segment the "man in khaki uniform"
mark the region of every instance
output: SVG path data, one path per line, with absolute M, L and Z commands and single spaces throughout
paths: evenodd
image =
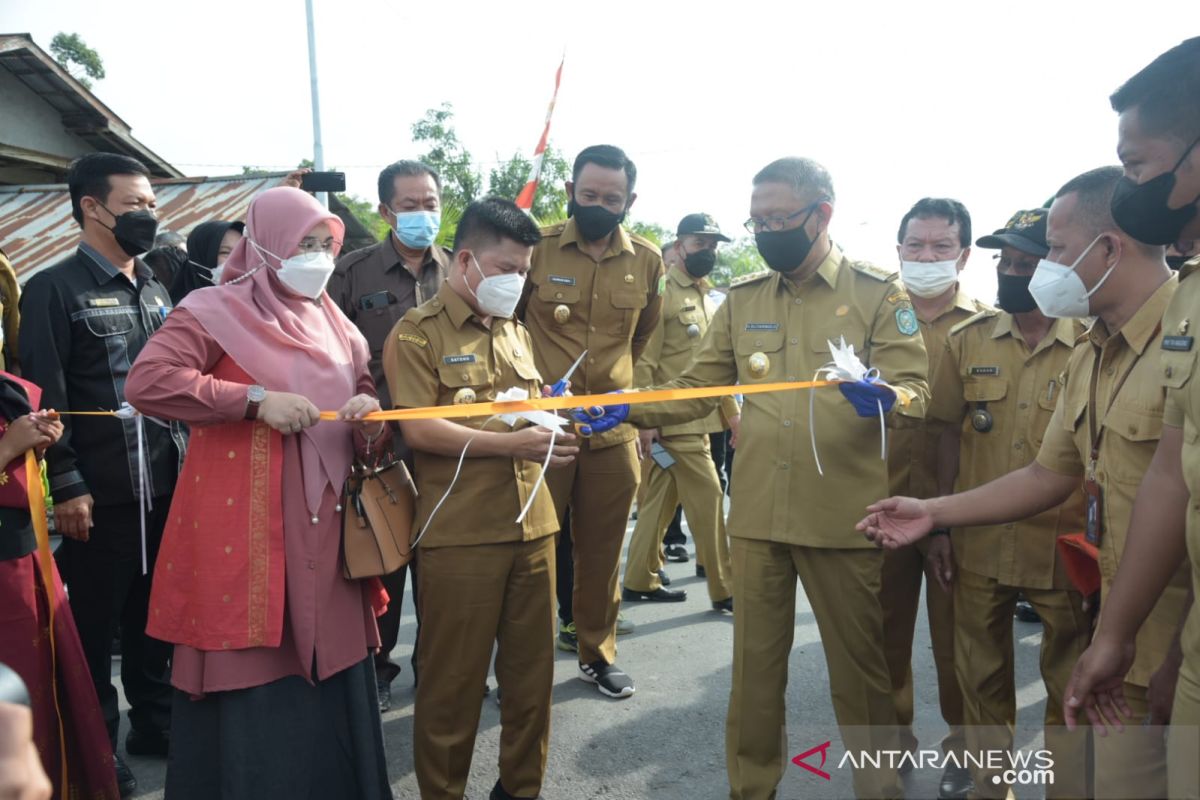
M 997 269 L 999 310 L 985 310 L 952 328 L 933 380 L 929 416 L 947 422 L 942 435 L 939 495 L 969 490 L 1028 464 L 1039 449 L 1062 387 L 1058 380 L 1084 327 L 1076 319 L 1050 319 L 1040 312 L 1028 288 L 1039 259 L 1047 255 L 1045 208 L 1016 212 L 1004 227 L 975 244 L 1001 250 Z M 951 567 L 939 579 L 953 585 L 956 618 L 955 665 L 961 686 L 971 687 L 964 700 L 967 750 L 1010 749 L 1016 718 L 1012 615 L 1021 592 L 1038 612 L 1043 630 L 1040 665 L 1047 696 L 1044 718 L 1047 745 L 1063 763 L 1086 764 L 1086 737 L 1062 735 L 1064 690 L 1075 661 L 1087 645 L 1091 627 L 1082 596 L 1073 586 L 1057 553 L 1057 536 L 1084 530 L 1083 495 L 1074 493 L 1068 502 L 1025 520 L 954 533 Z M 1008 787 L 1001 784 L 999 770 L 979 769 L 977 761 L 972 766 L 975 797 L 1003 797 Z M 1064 773 L 1046 790 L 1049 797 L 1088 797 L 1086 775 Z M 942 535 L 927 540 L 949 553 L 951 537 Z
M 817 621 L 827 662 L 833 707 L 848 750 L 897 750 L 896 717 L 883 649 L 883 615 L 879 599 L 882 557 L 852 531 L 858 508 L 887 486 L 887 465 L 879 456 L 879 406 L 892 418 L 920 419 L 928 398 L 926 356 L 909 298 L 894 273 L 846 258 L 829 237 L 834 195 L 828 171 L 810 159 L 784 157 L 755 175 L 748 226 L 771 270 L 738 281 L 716 314 L 694 362 L 666 388 L 809 380 L 830 358 L 829 341 L 844 338 L 867 365 L 877 369 L 889 388 L 859 383 L 813 390 L 815 428 L 810 430 L 808 390 L 745 395 L 729 516 L 735 605 L 732 690 L 726 726 L 726 755 L 732 800 L 772 798 L 787 766 L 785 693 L 795 620 L 796 578 L 800 579 Z M 709 415 L 715 400 L 632 406 L 629 418 L 641 427 L 659 427 Z M 899 775 L 885 763 L 884 770 L 856 769 L 853 784 L 859 797 L 901 797 Z M 811 437 L 815 438 L 824 475 L 818 474 Z
M 628 233 L 620 224 L 635 199 L 636 167 L 618 147 L 599 145 L 584 149 L 575 159 L 572 181 L 567 183 L 570 219 L 543 231 L 544 239 L 536 246 L 518 315 L 530 329 L 538 370 L 551 383 L 561 378 L 585 350 L 587 354 L 572 377 L 573 393 L 600 393 L 632 388 L 633 367 L 657 326 L 660 310 L 659 283 L 664 271 L 659 248 L 641 237 Z M 639 458 L 636 433 L 630 425 L 621 425 L 582 442 L 578 458 L 570 467 L 552 472 L 547 478 L 560 524 L 569 512 L 573 548 L 574 584 L 571 603 L 578 644 L 580 679 L 595 684 L 604 695 L 623 699 L 634 694 L 633 681 L 615 666 L 619 560 L 626 525 L 639 484 Z
M 1084 709 L 1094 725 L 1111 725 L 1116 719 L 1115 705 L 1126 711 L 1139 711 L 1128 697 L 1128 678 L 1143 655 L 1141 630 L 1174 589 L 1173 579 L 1180 564 L 1191 567 L 1193 597 L 1200 589 L 1200 396 L 1195 340 L 1200 306 L 1200 258 L 1194 258 L 1180 267 L 1180 284 L 1163 319 L 1158 376 L 1166 392 L 1162 438 L 1136 497 L 1121 565 L 1104 600 L 1104 612 L 1092 644 L 1077 665 L 1068 690 L 1068 719 L 1077 720 Z M 1112 209 L 1116 224 L 1139 241 L 1172 244 L 1180 252 L 1189 252 L 1188 242 L 1200 237 L 1200 39 L 1191 39 L 1159 56 L 1114 93 L 1110 102 L 1120 116 L 1118 153 L 1126 167 Z M 1196 755 L 1200 750 L 1200 615 L 1192 603 L 1182 632 L 1184 640 L 1150 681 L 1148 722 L 1158 726 L 1168 722 L 1168 776 L 1170 797 L 1200 797 L 1200 775 Z M 1124 716 L 1127 725 L 1139 722 L 1137 713 Z
M 551 436 L 547 429 L 473 418 L 465 421 L 419 420 L 401 422 L 401 428 L 416 457 L 418 497 L 415 526 L 428 529 L 419 540 L 422 561 L 419 576 L 423 624 L 413 730 L 414 765 L 424 800 L 460 800 L 464 795 L 480 713 L 479 686 L 484 683 L 495 645 L 495 672 L 502 693 L 499 778 L 490 795 L 493 800 L 537 797 L 546 768 L 553 669 L 554 534 L 558 529 L 549 492 L 539 490 L 522 522 L 516 522 L 537 484 Z M 542 387 L 527 332 L 512 317 L 539 233 L 527 216 L 509 201 L 491 198 L 468 205 L 458 226 L 450 276 L 434 298 L 408 313 L 388 337 L 384 363 L 395 406 L 405 408 L 489 401 L 515 386 L 537 397 Z M 568 432 L 557 440 L 550 465 L 567 465 L 576 449 Z M 456 484 L 454 478 L 462 451 L 468 455 Z
M 1071 500 L 1081 487 L 1098 501 L 1089 501 L 1090 534 L 1098 541 L 1098 570 L 1104 598 L 1122 557 L 1134 494 L 1148 467 L 1162 430 L 1163 394 L 1158 383 L 1162 317 L 1178 283 L 1164 263 L 1162 248 L 1143 245 L 1118 229 L 1108 208 L 1122 170 L 1110 166 L 1079 175 L 1060 189 L 1048 215 L 1048 261 L 1037 268 L 1045 283 L 1031 282 L 1031 292 L 1046 316 L 1098 316 L 1097 321 L 1070 357 L 1060 395 L 1035 461 L 974 490 L 929 500 L 896 497 L 873 504 L 858 528 L 887 547 L 911 543 L 936 527 L 996 526 L 1032 516 Z M 1158 797 L 1166 795 L 1165 750 L 1161 741 L 1151 748 L 1145 736 L 1095 737 L 1095 797 Z M 1165 659 L 1186 600 L 1187 570 L 1182 566 L 1138 633 L 1138 654 L 1123 689 L 1139 720 L 1148 713 L 1147 690 L 1151 675 Z M 1078 776 L 1082 768 L 1056 759 L 1056 774 Z
M 949 586 L 938 586 L 933 559 L 927 559 L 930 543 L 926 542 L 885 553 L 882 577 L 881 604 L 884 611 L 884 643 L 904 749 L 916 752 L 919 744 L 912 731 L 914 696 L 912 650 L 923 580 L 928 570 L 925 595 L 941 712 L 950 731 L 942 742 L 943 752 L 961 752 L 963 744 L 963 700 L 954 665 L 954 609 Z M 988 307 L 968 295 L 957 280 L 970 255 L 971 217 L 961 202 L 949 198 L 926 198 L 920 200 L 902 217 L 897 238 L 902 280 L 912 302 L 929 359 L 930 391 L 936 401 L 938 387 L 933 382 L 950 328 Z M 946 423 L 928 418 L 893 431 L 888 450 L 889 492 L 926 498 L 937 495 L 937 444 Z M 965 769 L 950 764 L 940 780 L 939 798 L 958 798 L 966 795 L 970 777 Z
M 729 552 L 724 519 L 724 495 L 711 454 L 709 434 L 726 429 L 726 422 L 741 414 L 734 397 L 722 397 L 720 408 L 704 419 L 644 432 L 641 441 L 645 466 L 637 524 L 631 538 L 626 565 L 623 600 L 683 601 L 687 593 L 664 589 L 658 575 L 664 564 L 661 540 L 680 500 L 697 547 L 697 563 L 705 565 L 709 598 L 715 610 L 733 611 Z M 638 386 L 658 385 L 679 376 L 699 349 L 717 307 L 709 297 L 706 277 L 715 267 L 717 244 L 729 241 L 709 215 L 703 213 L 686 215 L 677 228 L 677 241 L 672 245 L 681 258 L 667 273 L 663 292 L 663 311 L 659 324 L 635 367 L 634 381 Z M 659 465 L 655 441 L 675 463 L 666 468 Z
M 385 241 L 340 256 L 326 291 L 367 340 L 371 355 L 369 365 L 381 404 L 384 409 L 392 407 L 389 387 L 384 375 L 382 353 L 392 327 L 411 309 L 434 297 L 443 281 L 449 262 L 449 252 L 434 242 L 440 226 L 440 177 L 434 169 L 418 161 L 400 160 L 383 168 L 378 177 L 379 214 L 391 230 Z M 407 573 L 413 572 L 413 602 L 418 624 L 412 660 L 415 681 L 421 621 L 416 575 L 418 564 L 414 561 L 382 579 L 391 599 L 386 612 L 378 620 L 382 645 L 374 657 L 381 713 L 390 709 L 391 683 L 401 670 L 389 657 L 397 642 Z M 393 452 L 412 466 L 411 452 L 401 434 L 392 438 Z

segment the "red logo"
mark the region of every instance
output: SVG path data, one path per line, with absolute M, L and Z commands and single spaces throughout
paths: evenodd
M 826 742 L 810 749 L 796 756 L 792 759 L 792 763 L 807 770 L 820 777 L 826 780 L 831 780 L 831 775 L 820 768 L 815 767 L 805 762 L 805 759 L 820 751 L 820 763 L 819 767 L 823 768 L 826 762 L 828 748 L 831 746 L 831 740 Z

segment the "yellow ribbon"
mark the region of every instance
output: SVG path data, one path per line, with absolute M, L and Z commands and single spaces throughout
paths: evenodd
M 40 465 L 35 453 L 32 449 L 25 453 L 25 468 L 31 517 L 37 543 L 38 561 L 48 608 L 48 635 L 51 653 L 51 692 L 53 696 L 59 732 L 60 766 L 60 782 L 62 797 L 67 798 L 69 791 L 64 723 L 59 701 L 56 644 L 54 622 L 56 610 L 56 603 L 53 558 L 50 548 L 45 493 Z

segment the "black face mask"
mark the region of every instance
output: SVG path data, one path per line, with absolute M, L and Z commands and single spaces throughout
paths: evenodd
M 805 231 L 805 226 L 819 205 L 815 203 L 797 228 L 780 231 L 760 231 L 755 234 L 756 247 L 770 269 L 784 273 L 791 273 L 800 266 L 808 256 L 816 242 Z
M 1026 276 L 1010 275 L 998 272 L 998 288 L 997 305 L 1003 310 L 1012 314 L 1030 312 L 1038 308 L 1035 300 L 1029 290 L 1032 275 Z
M 581 234 L 586 241 L 593 242 L 598 241 L 611 234 L 625 218 L 625 211 L 618 215 L 599 205 L 579 205 L 573 197 L 568 203 L 568 216 L 574 218 Z
M 114 225 L 110 228 L 118 244 L 126 254 L 132 257 L 140 256 L 153 248 L 159 223 L 156 217 L 148 210 L 131 211 L 116 215 L 101 202 L 100 206 L 114 216 Z
M 717 255 L 715 250 L 706 249 L 685 255 L 684 264 L 687 273 L 694 278 L 703 278 L 710 274 L 715 267 Z
M 1197 204 L 1200 200 L 1200 195 L 1181 208 L 1174 209 L 1169 206 L 1168 200 L 1176 184 L 1175 173 L 1200 141 L 1196 139 L 1185 151 L 1172 170 L 1140 184 L 1127 177 L 1122 177 L 1115 187 L 1111 204 L 1111 209 L 1114 220 L 1125 233 L 1144 243 L 1154 245 L 1169 245 L 1179 240 L 1185 227 L 1197 214 Z

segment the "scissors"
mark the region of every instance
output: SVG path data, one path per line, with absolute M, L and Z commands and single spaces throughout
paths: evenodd
M 566 390 L 571 377 L 575 371 L 580 365 L 588 353 L 586 348 L 565 373 L 562 378 L 555 382 L 551 388 L 549 396 L 554 397 L 562 396 Z

